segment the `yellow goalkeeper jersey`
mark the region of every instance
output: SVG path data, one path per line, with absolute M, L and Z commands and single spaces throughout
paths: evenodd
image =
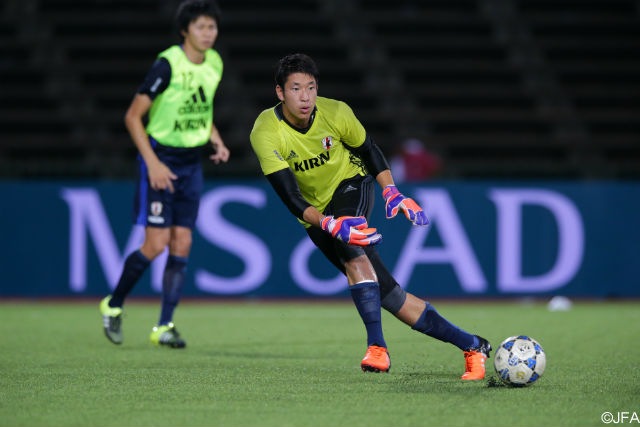
M 326 208 L 340 182 L 357 175 L 363 175 L 367 173 L 362 161 L 345 147 L 358 147 L 364 143 L 367 132 L 355 116 L 351 108 L 344 102 L 317 96 L 315 115 L 312 124 L 305 133 L 289 125 L 277 110 L 279 105 L 263 111 L 256 120 L 250 136 L 251 144 L 259 160 L 263 173 L 267 175 L 289 167 L 296 178 L 302 197 L 321 212 Z

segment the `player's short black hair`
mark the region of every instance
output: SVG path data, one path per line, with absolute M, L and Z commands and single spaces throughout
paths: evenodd
M 284 57 L 279 60 L 275 67 L 275 84 L 284 89 L 284 85 L 289 76 L 294 73 L 301 73 L 313 76 L 317 85 L 319 77 L 319 72 L 317 67 L 312 58 L 305 54 L 299 53 L 291 54 Z
M 178 33 L 181 39 L 183 40 L 182 31 L 188 31 L 189 24 L 197 19 L 201 16 L 207 16 L 213 18 L 219 26 L 220 22 L 220 11 L 214 0 L 184 0 L 178 7 L 176 15 L 176 22 Z

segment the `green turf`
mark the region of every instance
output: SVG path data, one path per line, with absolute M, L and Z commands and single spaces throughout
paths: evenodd
M 176 313 L 176 323 L 189 345 L 184 351 L 150 346 L 147 336 L 158 315 L 158 304 L 128 302 L 123 323 L 124 344 L 116 347 L 104 338 L 97 302 L 89 304 L 0 304 L 0 426 L 113 426 L 146 425 L 187 426 L 195 425 L 254 426 L 518 426 L 603 425 L 600 419 L 602 412 L 640 412 L 639 340 L 640 304 L 578 303 L 570 312 L 549 312 L 541 305 L 469 303 L 465 304 L 436 304 L 440 312 L 452 321 L 491 340 L 495 346 L 509 335 L 528 334 L 538 339 L 548 355 L 547 369 L 540 382 L 529 388 L 488 387 L 489 381 L 460 382 L 464 362 L 460 351 L 409 329 L 385 312 L 383 322 L 393 364 L 390 374 L 362 373 L 358 366 L 365 350 L 364 329 L 352 304 L 183 303 Z

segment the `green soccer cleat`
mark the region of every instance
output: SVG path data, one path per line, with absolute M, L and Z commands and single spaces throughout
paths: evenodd
M 111 342 L 118 345 L 123 342 L 123 338 L 121 328 L 122 308 L 118 307 L 110 307 L 108 302 L 112 299 L 110 294 L 100 302 L 100 311 L 102 315 L 105 335 Z
M 173 348 L 183 348 L 187 346 L 185 340 L 180 337 L 180 335 L 176 329 L 174 324 L 175 323 L 171 322 L 167 325 L 157 326 L 153 327 L 150 337 L 150 341 L 155 345 L 162 345 L 167 346 Z

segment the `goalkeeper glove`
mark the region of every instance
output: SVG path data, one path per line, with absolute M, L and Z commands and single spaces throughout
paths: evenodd
M 382 236 L 376 232 L 376 228 L 367 228 L 368 226 L 365 217 L 342 216 L 337 218 L 330 216 L 325 216 L 321 221 L 321 228 L 332 235 L 333 237 L 350 245 L 365 246 L 378 244 L 382 239 Z
M 405 197 L 402 193 L 399 192 L 395 185 L 389 185 L 384 188 L 383 193 L 386 203 L 386 217 L 389 219 L 395 217 L 400 209 L 402 210 L 409 221 L 418 226 L 425 226 L 429 224 L 429 221 L 422 209 L 413 199 Z

